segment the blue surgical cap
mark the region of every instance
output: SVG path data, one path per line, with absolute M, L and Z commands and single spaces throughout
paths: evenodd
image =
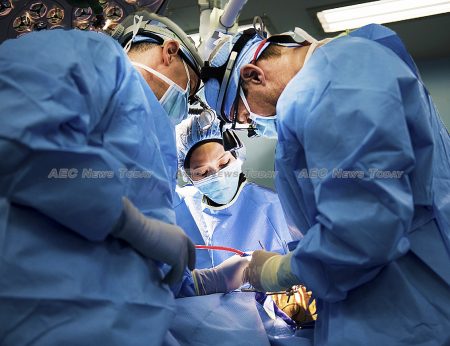
M 217 139 L 222 140 L 222 135 L 220 127 L 220 121 L 216 118 L 210 127 L 202 131 L 200 120 L 199 122 L 199 115 L 194 115 L 184 120 L 178 125 L 176 127 L 176 142 L 177 146 L 178 168 L 183 169 L 185 160 L 190 151 L 197 143 L 205 141 Z
M 248 41 L 239 54 L 231 74 L 230 79 L 224 100 L 224 112 L 228 119 L 230 118 L 230 111 L 237 94 L 240 76 L 240 69 L 246 64 L 250 63 L 262 39 L 257 33 L 253 38 Z M 209 59 L 210 66 L 217 67 L 221 66 L 226 63 L 233 46 L 242 34 L 243 33 L 239 33 L 234 36 L 226 36 L 219 40 L 216 47 L 212 52 Z M 205 84 L 205 96 L 208 103 L 217 113 L 221 112 L 220 106 L 218 103 L 218 99 L 220 91 L 220 82 L 216 79 L 209 79 Z

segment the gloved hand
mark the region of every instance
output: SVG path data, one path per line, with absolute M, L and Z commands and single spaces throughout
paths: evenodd
M 281 256 L 280 254 L 273 252 L 269 252 L 261 250 L 257 250 L 252 253 L 252 258 L 250 263 L 246 269 L 244 273 L 244 282 L 248 282 L 257 290 L 263 292 L 267 291 L 262 287 L 261 280 L 261 274 L 263 266 L 270 257 L 277 256 Z
M 250 261 L 251 257 L 249 256 L 242 257 L 238 255 L 234 255 L 223 262 L 214 268 L 196 270 L 192 271 L 192 275 L 194 283 L 195 289 L 197 295 L 206 295 L 216 293 L 224 293 L 232 291 L 240 287 L 244 283 L 243 278 L 243 273 Z
M 297 278 L 291 273 L 290 261 L 292 254 L 285 255 L 281 255 L 277 253 L 260 250 L 257 250 L 253 252 L 251 261 L 244 273 L 244 281 L 249 283 L 257 290 L 263 292 L 284 290 L 285 289 L 299 283 Z
M 120 219 L 112 233 L 112 236 L 122 239 L 129 243 L 137 252 L 148 258 L 166 263 L 173 266 L 162 282 L 169 284 L 173 284 L 181 280 L 186 266 L 191 270 L 195 268 L 195 246 L 182 230 L 180 227 L 147 217 L 140 212 L 131 202 L 127 197 L 122 198 L 124 208 Z

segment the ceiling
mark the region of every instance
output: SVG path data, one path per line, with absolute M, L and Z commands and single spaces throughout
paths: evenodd
M 254 0 L 248 0 L 240 16 L 240 24 L 250 24 L 256 15 L 262 16 L 271 34 L 287 31 L 299 26 L 317 38 L 324 38 L 325 35 L 316 17 L 317 12 L 325 9 L 356 4 L 370 0 Z M 395 23 L 385 24 L 398 33 L 405 43 L 408 49 L 416 60 L 450 59 L 450 13 Z M 101 3 L 105 3 L 104 10 L 108 19 L 108 9 L 116 7 L 105 5 L 110 3 L 123 8 L 127 12 L 132 8 L 132 4 L 142 5 L 147 4 L 150 8 L 155 4 L 168 4 L 166 15 L 177 23 L 188 33 L 198 32 L 199 20 L 198 0 L 97 0 Z M 13 30 L 13 20 L 30 6 L 34 6 L 41 3 L 49 9 L 58 5 L 68 13 L 72 12 L 70 3 L 82 2 L 86 0 L 0 0 L 0 42 L 9 37 L 17 37 L 17 32 Z M 55 26 L 71 26 L 71 16 L 67 15 Z M 40 24 L 40 19 L 33 20 L 38 24 L 49 25 L 45 20 Z M 5 8 L 5 4 L 12 4 L 12 11 Z M 50 10 L 44 17 L 49 18 Z M 85 25 L 84 21 L 80 24 Z
M 324 9 L 350 5 L 357 3 L 368 2 L 367 0 L 355 1 L 315 0 L 280 0 L 276 1 L 264 0 L 248 0 L 241 14 L 239 24 L 246 24 L 251 23 L 254 16 L 258 15 L 264 18 L 266 25 L 272 34 L 290 30 L 297 26 L 302 28 L 317 38 L 322 38 L 326 37 L 316 17 L 316 12 Z M 397 32 L 402 39 L 415 60 L 450 59 L 450 13 L 395 23 L 385 25 Z M 199 16 L 197 0 L 170 0 L 166 15 L 177 23 L 188 33 L 198 32 Z

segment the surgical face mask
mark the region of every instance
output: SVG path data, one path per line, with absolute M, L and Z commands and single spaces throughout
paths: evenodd
M 240 89 L 240 95 L 245 107 L 249 114 L 249 118 L 252 120 L 255 131 L 259 136 L 271 138 L 277 138 L 276 120 L 276 115 L 270 116 L 262 116 L 252 112 L 247 101 L 244 93 L 241 87 Z
M 169 87 L 159 101 L 162 106 L 167 113 L 170 119 L 174 126 L 178 124 L 187 116 L 188 112 L 188 100 L 190 93 L 190 78 L 188 69 L 186 63 L 182 60 L 188 79 L 186 89 L 184 90 L 177 84 L 167 77 L 161 73 L 143 64 L 132 61 L 132 64 L 145 70 L 148 72 L 153 74 L 165 82 L 169 85 Z
M 203 194 L 213 201 L 218 204 L 226 204 L 230 202 L 238 190 L 240 173 L 241 173 L 242 161 L 237 159 L 216 173 L 198 181 L 193 181 L 193 185 Z

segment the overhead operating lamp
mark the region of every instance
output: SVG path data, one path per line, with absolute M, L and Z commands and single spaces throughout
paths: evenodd
M 394 22 L 435 15 L 450 12 L 450 0 L 380 0 L 349 6 L 325 10 L 317 13 L 317 16 L 325 32 L 334 32 L 357 28 L 368 24 L 375 23 L 380 24 Z
M 82 30 L 90 30 L 111 32 L 119 22 L 129 14 L 139 8 L 143 8 L 159 14 L 163 14 L 168 4 L 168 0 L 0 0 L 0 43 L 9 38 L 14 38 L 32 31 L 48 29 L 74 28 Z

